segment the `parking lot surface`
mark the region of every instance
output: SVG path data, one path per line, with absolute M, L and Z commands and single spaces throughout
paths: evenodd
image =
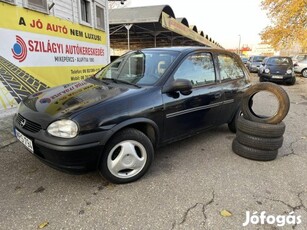
M 119 185 L 110 184 L 101 177 L 97 171 L 83 175 L 72 175 L 57 171 L 45 165 L 33 156 L 18 142 L 13 139 L 5 145 L 0 145 L 0 172 L 1 176 L 0 191 L 0 229 L 143 229 L 278 229 L 307 229 L 307 103 L 307 78 L 298 77 L 295 86 L 281 86 L 288 92 L 291 104 L 289 113 L 285 119 L 286 127 L 283 144 L 276 160 L 265 162 L 254 161 L 243 158 L 233 153 L 231 147 L 235 134 L 231 133 L 226 125 L 173 144 L 157 150 L 154 162 L 148 173 L 140 180 L 131 184 Z M 266 97 L 259 99 L 264 111 L 272 98 Z M 247 212 L 253 217 L 244 228 Z M 258 82 L 257 77 L 253 75 L 252 82 Z M 9 123 L 9 119 L 0 123 L 2 125 Z M 261 212 L 265 221 L 261 222 Z

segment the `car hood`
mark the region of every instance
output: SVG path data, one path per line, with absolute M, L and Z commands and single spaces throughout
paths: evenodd
M 37 123 L 44 124 L 47 120 L 52 121 L 61 118 L 67 118 L 76 113 L 99 103 L 112 100 L 131 93 L 132 92 L 138 90 L 142 90 L 142 88 L 137 88 L 133 86 L 127 85 L 108 83 L 92 78 L 90 78 L 85 80 L 64 85 L 48 89 L 34 94 L 24 99 L 19 110 L 20 114 L 30 120 L 34 119 Z
M 291 68 L 291 66 L 289 65 L 268 65 L 267 67 L 269 68 L 271 73 L 274 74 L 285 74 L 287 70 Z

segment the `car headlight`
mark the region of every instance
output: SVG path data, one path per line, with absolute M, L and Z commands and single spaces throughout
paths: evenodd
M 286 72 L 287 74 L 291 74 L 292 72 L 291 68 L 290 70 L 289 68 Z
M 69 120 L 59 120 L 50 124 L 47 129 L 47 132 L 52 135 L 57 137 L 66 138 L 72 138 L 78 135 L 78 128 L 77 124 L 73 121 Z
M 264 71 L 267 75 L 270 71 L 269 69 L 265 69 Z

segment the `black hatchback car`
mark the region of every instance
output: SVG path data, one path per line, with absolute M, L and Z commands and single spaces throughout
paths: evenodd
M 199 47 L 173 47 L 171 48 L 155 48 L 132 51 L 118 58 L 93 76 L 88 79 L 48 89 L 34 94 L 25 99 L 20 103 L 18 111 L 14 118 L 14 128 L 16 136 L 25 146 L 32 153 L 42 161 L 51 166 L 66 171 L 82 172 L 97 168 L 105 178 L 114 183 L 125 183 L 135 181 L 145 174 L 154 159 L 154 149 L 161 146 L 190 136 L 210 128 L 227 123 L 231 131 L 235 131 L 235 121 L 239 110 L 242 94 L 250 85 L 248 73 L 238 55 L 222 50 Z
M 269 57 L 264 60 L 258 72 L 259 80 L 260 82 L 267 81 L 279 83 L 285 83 L 290 85 L 294 85 L 296 81 L 294 70 L 294 66 L 291 58 L 289 57 L 277 56 L 272 56 L 274 57 Z

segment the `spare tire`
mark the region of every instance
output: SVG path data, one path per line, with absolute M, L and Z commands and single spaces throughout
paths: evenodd
M 262 150 L 276 150 L 280 148 L 282 146 L 283 142 L 283 137 L 274 137 L 276 138 L 268 137 L 259 137 L 247 134 L 242 132 L 238 130 L 236 134 L 237 141 L 243 145 L 247 146 L 248 147 L 254 148 Z
M 252 86 L 246 90 L 243 96 L 241 108 L 244 117 L 249 120 L 262 123 L 273 124 L 277 124 L 281 122 L 286 116 L 289 110 L 290 106 L 290 101 L 288 95 L 285 90 L 281 87 L 273 83 L 265 82 L 261 82 L 263 83 L 258 83 Z M 253 96 L 259 92 L 261 91 L 268 91 L 274 94 L 278 100 L 279 102 L 277 113 L 270 117 L 265 117 L 257 115 L 252 109 L 252 103 Z
M 285 126 L 286 127 L 284 122 L 282 122 L 278 124 L 270 124 L 260 123 L 252 121 L 246 119 L 242 116 L 239 116 L 237 122 L 237 130 L 241 131 L 244 133 L 251 135 L 260 137 L 275 138 L 280 137 L 284 134 L 285 130 Z
M 245 158 L 255 160 L 264 161 L 268 161 L 273 160 L 277 157 L 278 151 L 279 150 L 261 150 L 253 148 L 240 144 L 237 139 L 236 137 L 233 141 L 232 145 L 232 149 L 234 153 Z

